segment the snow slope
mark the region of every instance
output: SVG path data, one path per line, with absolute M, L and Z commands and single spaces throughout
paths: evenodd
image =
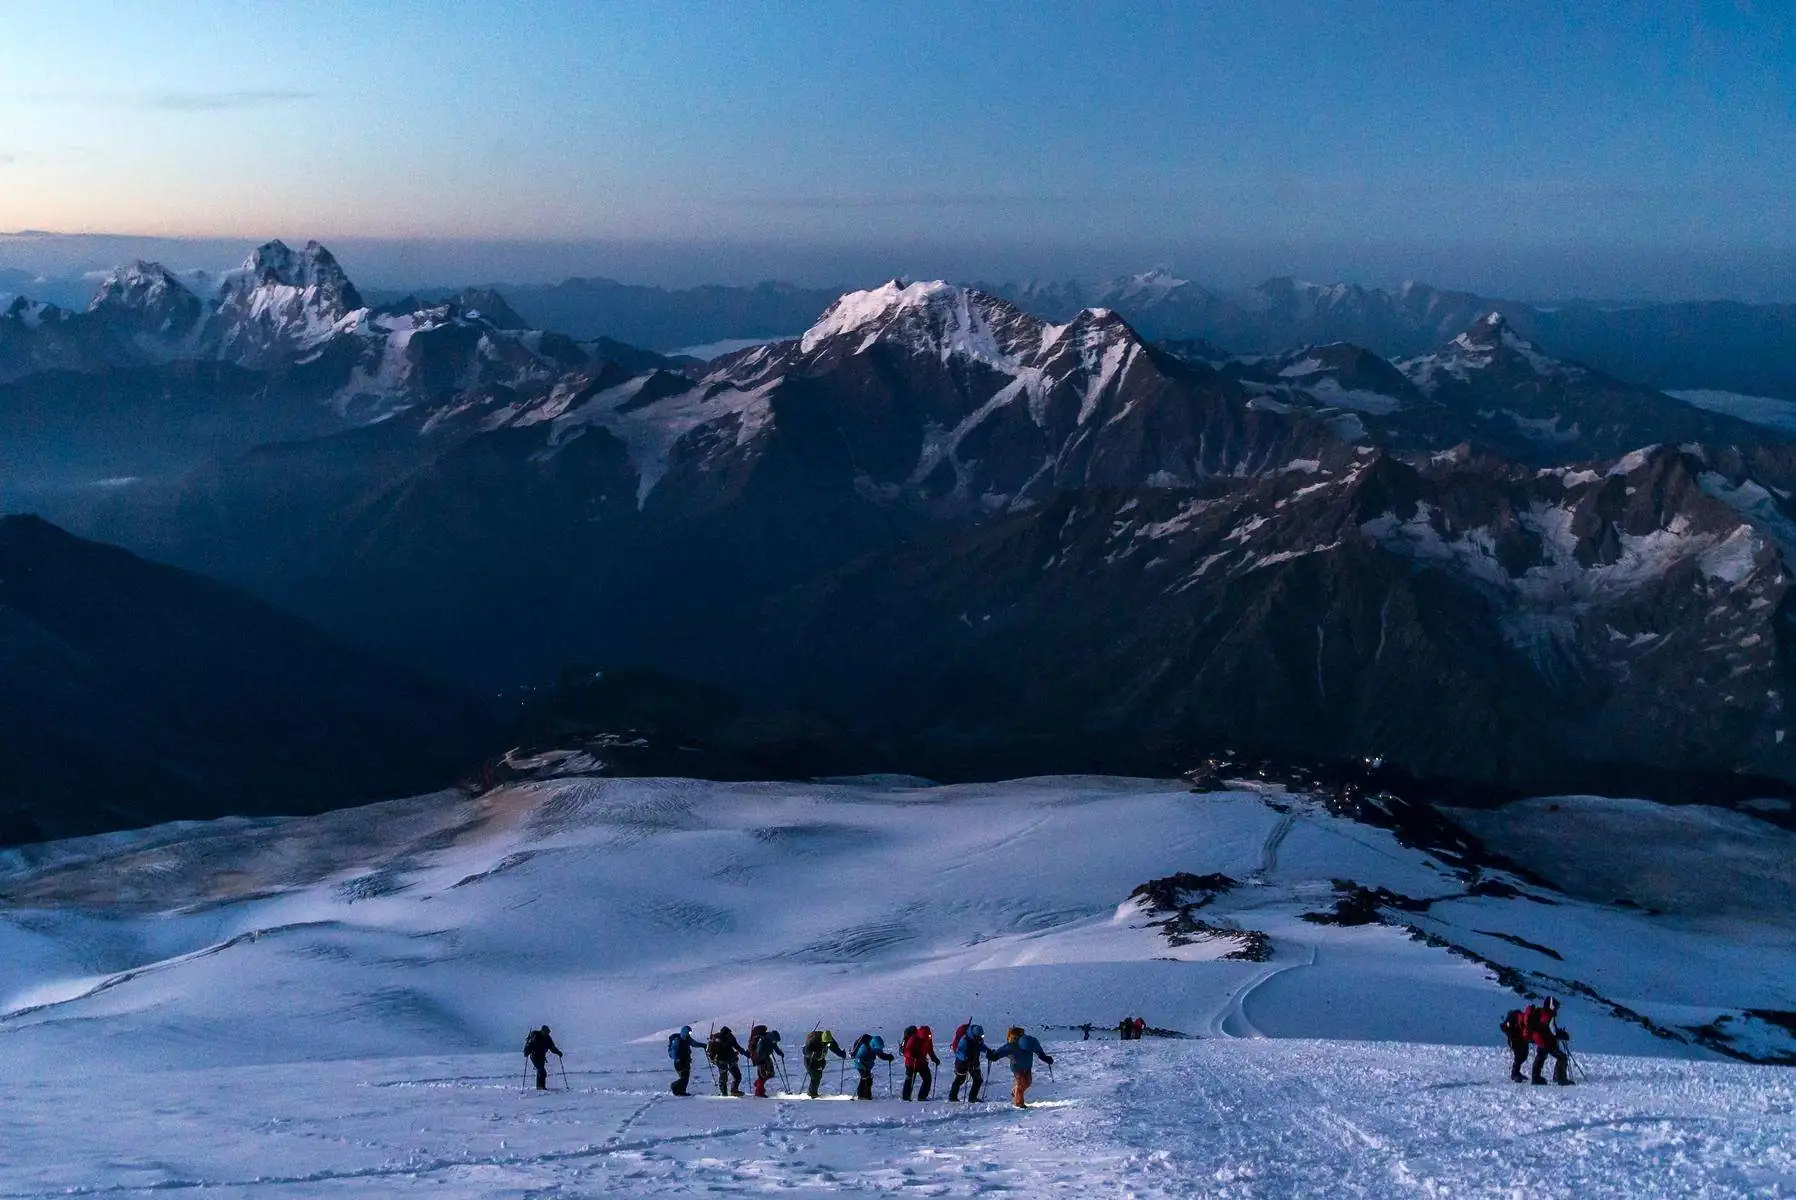
M 1452 866 L 1296 795 L 1242 791 L 1194 795 L 1172 782 L 1071 778 L 930 789 L 887 781 L 784 785 L 571 778 L 511 786 L 475 799 L 447 794 L 294 820 L 222 821 L 53 844 L 0 855 L 0 1077 L 21 1100 L 0 1117 L 0 1197 L 195 1188 L 254 1195 L 650 1193 L 732 1190 L 1154 1195 L 1661 1194 L 1796 1193 L 1796 1075 L 1721 1061 L 1677 1030 L 1748 1008 L 1789 1009 L 1794 950 L 1784 928 L 1743 917 L 1656 915 L 1573 899 L 1523 879 L 1486 874 L 1476 896 Z M 662 1039 L 680 1023 L 774 1024 L 793 1042 L 819 1020 L 843 1036 L 929 1022 L 941 1038 L 967 1017 L 1041 1031 L 1060 1059 L 1035 1111 L 668 1097 Z M 1437 902 L 1403 920 L 1528 979 L 1575 978 L 1588 990 L 1565 1002 L 1590 1079 L 1582 1089 L 1513 1089 L 1491 1040 L 1500 1013 L 1520 1001 L 1485 966 L 1384 924 L 1338 926 L 1303 920 L 1340 900 L 1336 879 Z M 1206 924 L 1175 946 L 1130 891 L 1180 871 L 1225 874 L 1237 884 L 1189 913 Z M 518 1095 L 516 1046 L 528 1025 L 548 1020 L 568 1055 L 570 1094 Z M 1197 1039 L 1078 1045 L 1072 1027 L 1129 1013 Z M 1253 944 L 1246 930 L 1268 936 L 1266 961 L 1227 958 Z M 1622 1009 L 1673 1034 L 1653 1036 Z

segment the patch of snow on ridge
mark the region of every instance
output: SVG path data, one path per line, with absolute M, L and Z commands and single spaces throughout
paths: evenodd
M 1751 479 L 1744 480 L 1736 487 L 1718 472 L 1706 471 L 1700 474 L 1698 484 L 1704 493 L 1725 503 L 1743 519 L 1762 530 L 1783 548 L 1786 554 L 1796 555 L 1796 522 L 1784 511 L 1770 491 Z
M 1669 527 L 1642 535 L 1620 534 L 1616 541 L 1620 552 L 1616 562 L 1585 566 L 1576 557 L 1578 538 L 1572 531 L 1574 515 L 1570 506 L 1536 503 L 1516 516 L 1522 526 L 1539 535 L 1548 563 L 1531 565 L 1519 575 L 1511 576 L 1497 560 L 1494 533 L 1481 525 L 1448 537 L 1437 525 L 1439 510 L 1421 500 L 1413 516 L 1405 520 L 1392 511 L 1361 524 L 1360 532 L 1387 549 L 1413 559 L 1446 562 L 1476 580 L 1549 609 L 1578 604 L 1598 594 L 1627 590 L 1663 576 L 1676 564 L 1694 558 L 1703 575 L 1736 586 L 1754 571 L 1763 543 L 1749 526 L 1738 526 L 1723 533 L 1693 533 L 1685 516 L 1674 517 Z
M 1387 415 L 1402 408 L 1402 401 L 1396 397 L 1367 389 L 1351 389 L 1343 387 L 1337 378 L 1324 376 L 1299 385 L 1316 400 L 1324 404 L 1376 416 Z
M 1699 566 L 1707 576 L 1732 584 L 1737 584 L 1745 580 L 1755 569 L 1760 545 L 1749 526 L 1741 526 L 1717 544 L 1703 551 L 1698 557 Z
M 638 503 L 639 509 L 667 471 L 674 446 L 692 430 L 732 416 L 739 421 L 733 445 L 746 446 L 766 428 L 772 418 L 770 394 L 780 381 L 774 378 L 748 390 L 734 386 L 694 386 L 639 407 L 626 407 L 658 373 L 649 373 L 603 391 L 555 419 L 550 449 L 559 448 L 589 425 L 603 428 L 623 441 L 638 472 Z

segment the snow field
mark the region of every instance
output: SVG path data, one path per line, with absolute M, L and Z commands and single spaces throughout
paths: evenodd
M 1796 1075 L 1773 1068 L 1591 1055 L 1580 1088 L 1533 1088 L 1501 1082 L 1503 1051 L 1387 1043 L 1147 1040 L 1141 1043 L 1054 1041 L 1055 1079 L 1039 1073 L 1027 1114 L 999 1099 L 982 1103 L 671 1097 L 665 1057 L 646 1047 L 568 1050 L 570 1091 L 520 1091 L 522 1056 L 494 1055 L 326 1062 L 136 1074 L 62 1072 L 32 1082 L 0 1118 L 0 1198 L 187 1192 L 246 1197 L 383 1196 L 682 1195 L 774 1191 L 795 1197 L 852 1194 L 1194 1197 L 1796 1195 Z
M 517 1195 L 723 1191 L 1107 1194 L 1151 1196 L 1792 1194 L 1792 1074 L 1733 1064 L 1615 1014 L 1609 1001 L 1680 1027 L 1747 1007 L 1788 1008 L 1795 971 L 1786 918 L 1624 910 L 1509 880 L 1519 895 L 1470 895 L 1454 871 L 1382 830 L 1333 817 L 1303 797 L 1247 791 L 1196 795 L 1169 781 L 1069 778 L 936 788 L 896 780 L 784 785 L 575 778 L 508 787 L 474 800 L 450 793 L 295 820 L 215 822 L 73 841 L 0 856 L 0 1078 L 16 1101 L 0 1115 L 0 1197 L 199 1188 L 223 1195 Z M 1042 1036 L 1060 1061 L 1037 1078 L 1038 1109 L 672 1098 L 664 1038 L 681 1024 L 779 1027 L 795 1068 L 803 1032 L 821 1023 L 841 1039 L 930 1023 L 943 1053 L 954 1026 L 971 1017 L 995 1034 L 1015 1022 Z M 1519 999 L 1484 966 L 1383 925 L 1341 927 L 1302 919 L 1333 907 L 1338 879 L 1436 901 L 1405 921 L 1530 977 L 1580 980 L 1603 1000 L 1559 991 L 1591 1080 L 1576 1090 L 1514 1088 L 1494 1025 Z M 1173 946 L 1128 895 L 1135 885 L 1180 871 L 1225 873 L 1239 884 L 1195 912 L 1226 935 Z M 572 1094 L 520 1095 L 522 1034 L 546 1020 L 568 1056 Z M 1078 1044 L 1070 1026 L 1135 1014 L 1201 1039 Z M 1269 961 L 1233 961 L 1234 929 L 1268 935 Z M 993 1100 L 1008 1092 L 1008 1068 L 996 1063 Z

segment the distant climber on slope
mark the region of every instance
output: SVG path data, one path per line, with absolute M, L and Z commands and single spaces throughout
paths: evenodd
M 872 1100 L 874 1066 L 880 1060 L 894 1062 L 894 1055 L 886 1051 L 883 1038 L 877 1035 L 862 1034 L 856 1041 L 850 1055 L 858 1073 L 856 1100 Z
M 900 1047 L 905 1066 L 905 1075 L 901 1099 L 908 1101 L 912 1100 L 913 1083 L 917 1084 L 916 1099 L 920 1102 L 929 1100 L 933 1079 L 932 1065 L 939 1068 L 941 1062 L 935 1051 L 931 1027 L 926 1025 L 907 1029 Z
M 1022 1027 L 1010 1027 L 1005 1044 L 999 1048 L 987 1052 L 989 1059 L 1009 1058 L 1013 1076 L 1013 1106 L 1020 1109 L 1027 1107 L 1025 1099 L 1027 1091 L 1032 1084 L 1033 1061 L 1037 1056 L 1050 1065 L 1054 1061 L 1035 1037 L 1027 1034 Z
M 1522 1072 L 1532 1048 L 1525 1025 L 1525 1012 L 1519 1009 L 1508 1012 L 1498 1027 L 1505 1037 L 1512 1056 L 1510 1080 L 1518 1083 L 1526 1082 Z
M 745 1048 L 741 1046 L 728 1026 L 723 1026 L 712 1034 L 707 1045 L 707 1059 L 718 1071 L 718 1095 L 742 1097 L 741 1072 L 738 1057 L 747 1053 Z
M 1134 1039 L 1134 1018 L 1125 1016 L 1118 1024 L 1119 1040 L 1126 1041 Z
M 748 1058 L 755 1068 L 753 1095 L 766 1099 L 766 1083 L 775 1076 L 779 1068 L 775 1061 L 775 1055 L 783 1060 L 784 1052 L 780 1045 L 780 1033 L 776 1030 L 769 1030 L 764 1027 L 758 1027 L 751 1034 L 748 1050 Z
M 1550 1056 L 1555 1060 L 1553 1083 L 1564 1086 L 1573 1084 L 1568 1072 L 1568 1057 L 1561 1044 L 1571 1036 L 1556 1026 L 1560 1003 L 1550 995 L 1537 1006 L 1531 1006 L 1523 1013 L 1529 1039 L 1536 1048 L 1531 1075 L 1531 1084 L 1544 1085 L 1543 1073 L 1545 1060 Z
M 967 1102 L 979 1102 L 984 1079 L 983 1069 L 985 1048 L 983 1027 L 976 1023 L 969 1023 L 956 1030 L 951 1046 L 955 1067 L 955 1071 L 949 1094 L 949 1101 L 959 1101 L 962 1084 L 968 1084 Z
M 690 1025 L 683 1025 L 677 1033 L 670 1036 L 668 1043 L 668 1053 L 673 1062 L 677 1077 L 671 1086 L 671 1093 L 677 1096 L 687 1096 L 692 1062 L 692 1050 L 704 1047 L 704 1043 L 694 1037 Z
M 548 1054 L 553 1053 L 559 1058 L 564 1057 L 552 1039 L 549 1026 L 545 1024 L 539 1029 L 531 1031 L 527 1036 L 523 1049 L 523 1053 L 536 1072 L 536 1090 L 547 1090 L 547 1078 L 546 1059 Z
M 802 1060 L 807 1076 L 807 1095 L 814 1100 L 818 1097 L 824 1071 L 827 1064 L 827 1055 L 831 1053 L 846 1061 L 848 1055 L 838 1044 L 829 1030 L 813 1030 L 806 1038 L 802 1048 Z

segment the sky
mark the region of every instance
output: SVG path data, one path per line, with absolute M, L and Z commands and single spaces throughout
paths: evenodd
M 177 266 L 224 266 L 265 237 L 326 240 L 361 281 L 391 285 L 597 274 L 664 284 L 778 278 L 825 284 L 896 273 L 982 279 L 1109 275 L 1158 263 L 1220 285 L 1288 273 L 1382 284 L 1412 277 L 1512 295 L 1695 296 L 1796 300 L 1796 5 L 1783 0 L 1723 3 L 1368 3 L 913 3 L 903 0 L 676 3 L 112 3 L 0 1 L 0 230 L 83 235 L 0 237 L 0 265 L 47 271 L 103 266 L 144 248 Z

